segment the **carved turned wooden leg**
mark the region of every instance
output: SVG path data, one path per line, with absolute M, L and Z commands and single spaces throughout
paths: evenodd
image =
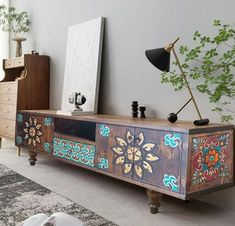
M 36 157 L 38 153 L 37 152 L 36 150 L 29 150 L 29 154 L 30 158 L 29 159 L 30 165 L 34 166 L 36 161 L 37 161 Z
M 148 205 L 150 207 L 150 211 L 153 215 L 154 214 L 158 213 L 158 210 L 161 205 L 160 202 L 162 195 L 161 193 L 148 189 L 147 190 L 147 195 L 149 200 Z
M 20 149 L 21 148 L 17 147 L 17 156 L 20 156 Z

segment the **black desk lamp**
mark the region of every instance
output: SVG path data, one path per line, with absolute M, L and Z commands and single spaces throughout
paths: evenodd
M 182 106 L 176 113 L 170 113 L 168 116 L 168 121 L 172 122 L 173 123 L 177 121 L 178 117 L 178 113 L 192 100 L 195 107 L 199 117 L 199 120 L 195 120 L 194 123 L 196 125 L 205 125 L 209 123 L 209 119 L 202 119 L 202 117 L 194 97 L 193 95 L 190 87 L 185 74 L 180 63 L 174 48 L 175 43 L 180 39 L 178 38 L 172 43 L 170 43 L 167 47 L 163 48 L 154 49 L 148 50 L 145 51 L 146 56 L 151 63 L 160 70 L 163 71 L 169 72 L 170 68 L 170 53 L 172 49 L 172 51 L 175 57 L 178 66 L 182 74 L 182 76 L 189 92 L 191 98 L 187 101 L 188 102 Z

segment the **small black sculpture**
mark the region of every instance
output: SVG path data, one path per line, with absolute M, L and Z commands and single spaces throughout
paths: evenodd
M 132 101 L 132 117 L 138 117 L 138 101 Z
M 144 106 L 140 106 L 139 108 L 140 114 L 140 118 L 146 118 L 145 113 L 146 107 Z

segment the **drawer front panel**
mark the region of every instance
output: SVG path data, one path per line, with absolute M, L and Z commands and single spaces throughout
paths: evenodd
M 83 165 L 88 166 L 93 168 L 94 167 L 95 155 L 96 151 L 95 147 L 95 143 L 88 140 L 79 139 L 74 137 L 65 136 L 60 134 L 55 133 L 54 135 L 53 142 L 53 155 L 60 158 L 75 162 L 76 163 L 80 165 Z
M 0 103 L 0 118 L 3 119 L 15 120 L 16 116 L 16 106 L 14 105 L 1 105 Z
M 24 65 L 24 57 L 19 57 L 15 59 L 14 66 L 17 67 L 23 67 Z
M 47 153 L 52 153 L 52 135 L 54 131 L 54 122 L 52 117 L 48 116 L 49 117 L 27 114 L 17 113 L 16 120 L 16 138 L 15 142 L 17 146 L 22 146 L 30 149 L 34 149 L 49 152 Z
M 15 105 L 16 105 L 17 99 L 17 95 L 15 94 L 1 94 L 0 97 L 0 104 Z
M 0 134 L 2 134 L 12 137 L 16 136 L 15 135 L 15 120 L 8 120 L 0 119 Z
M 3 82 L 5 83 L 0 83 L 0 94 L 16 94 L 17 92 L 18 83 L 16 82 Z
M 12 68 L 14 67 L 15 63 L 15 59 L 8 59 L 4 61 L 4 67 L 5 69 Z

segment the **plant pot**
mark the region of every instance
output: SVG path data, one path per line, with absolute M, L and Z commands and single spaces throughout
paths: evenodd
M 14 41 L 16 41 L 16 57 L 20 57 L 22 54 L 22 46 L 21 42 L 26 40 L 26 38 L 20 37 L 16 37 L 11 39 Z

